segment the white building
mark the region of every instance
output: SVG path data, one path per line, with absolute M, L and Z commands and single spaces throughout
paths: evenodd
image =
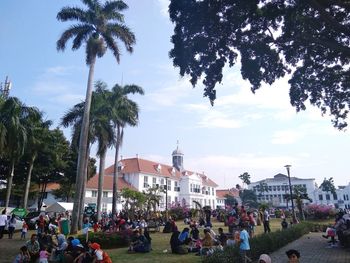
M 276 207 L 291 207 L 290 200 L 289 205 L 285 197 L 290 194 L 288 176 L 280 173 L 271 178 L 268 178 L 260 181 L 254 182 L 248 185 L 248 189 L 255 191 L 257 196 L 258 202 L 263 202 L 270 203 Z M 306 179 L 291 177 L 291 182 L 292 188 L 297 185 L 305 188 L 308 195 L 312 200 L 314 196 L 315 186 L 315 179 L 312 178 Z M 268 192 L 261 188 L 261 184 L 266 184 Z M 305 199 L 304 204 L 311 203 Z
M 330 193 L 332 192 L 327 192 L 323 191 L 319 188 L 315 189 L 313 197 L 314 203 L 318 204 L 329 205 L 333 205 L 335 208 L 350 209 L 350 198 L 349 200 L 350 194 L 350 182 L 349 184 L 345 186 L 341 186 L 337 189 L 335 194 Z
M 168 200 L 167 201 L 168 207 L 174 203 L 178 203 L 187 205 L 191 208 L 197 207 L 193 201 L 197 201 L 203 206 L 209 206 L 216 209 L 216 189 L 218 185 L 205 175 L 201 173 L 185 170 L 183 166 L 183 154 L 178 147 L 172 154 L 173 165 L 168 165 L 152 161 L 139 158 L 132 158 L 122 159 L 119 163 L 118 190 L 125 188 L 129 188 L 140 191 L 147 191 L 148 188 L 158 186 L 162 189 L 167 189 Z M 113 178 L 114 164 L 105 170 L 102 201 L 102 211 L 111 211 L 112 207 L 112 184 Z M 86 203 L 97 203 L 98 175 L 96 175 L 88 181 L 86 188 Z M 165 209 L 165 193 L 162 193 L 162 199 L 159 207 L 160 211 Z

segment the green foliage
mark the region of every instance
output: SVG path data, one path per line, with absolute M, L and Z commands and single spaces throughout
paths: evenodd
M 254 260 L 257 260 L 261 254 L 266 253 L 270 253 L 282 247 L 308 233 L 312 230 L 316 229 L 315 224 L 307 222 L 303 222 L 285 230 L 279 230 L 266 234 L 259 235 L 255 237 L 250 240 L 250 244 L 251 248 L 249 256 Z M 239 262 L 239 247 L 233 248 L 225 248 L 224 251 L 217 251 L 212 255 L 203 259 L 203 263 L 224 263 L 235 262 Z
M 132 235 L 133 234 L 131 230 L 125 230 L 125 231 L 109 233 L 103 232 L 99 232 L 95 233 L 93 232 L 89 232 L 89 241 L 99 243 L 103 249 L 108 249 L 117 248 L 128 247 L 130 243 Z M 81 243 L 85 243 L 86 235 L 79 235 L 77 238 L 81 240 Z
M 337 193 L 336 192 L 336 189 L 334 184 L 334 180 L 333 177 L 331 177 L 327 180 L 325 177 L 321 185 L 320 184 L 320 188 L 323 190 L 321 191 L 330 192 L 333 194 Z
M 249 190 L 245 189 L 241 191 L 240 190 L 239 194 L 243 204 L 252 207 L 257 207 L 258 205 L 257 201 L 257 197 L 254 191 L 253 190 Z
M 249 173 L 245 172 L 243 174 L 239 175 L 239 178 L 242 180 L 243 184 L 249 185 L 251 182 L 250 180 L 251 176 Z
M 223 70 L 225 66 L 234 66 L 238 61 L 241 65 L 241 72 L 242 78 L 249 81 L 253 92 L 260 88 L 263 83 L 271 84 L 285 76 L 289 77 L 291 103 L 298 111 L 306 109 L 306 101 L 319 108 L 323 114 L 328 112 L 334 117 L 333 122 L 334 126 L 340 129 L 345 128 L 350 103 L 348 99 L 350 74 L 349 64 L 350 54 L 349 42 L 350 30 L 348 26 L 350 6 L 346 1 L 316 1 L 224 0 L 220 1 L 204 0 L 200 1 L 172 0 L 169 7 L 170 20 L 175 24 L 174 33 L 171 40 L 174 46 L 168 55 L 173 59 L 174 66 L 180 67 L 180 76 L 189 75 L 192 85 L 196 85 L 199 79 L 203 79 L 204 89 L 204 96 L 207 96 L 212 104 L 216 98 L 215 86 L 223 80 Z
M 238 203 L 235 197 L 231 196 L 233 195 L 226 194 L 224 197 L 226 198 L 225 203 L 225 205 L 233 206 L 237 203 Z

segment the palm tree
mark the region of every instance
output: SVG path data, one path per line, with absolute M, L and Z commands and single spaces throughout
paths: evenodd
M 110 102 L 114 106 L 112 110 L 112 120 L 114 124 L 115 134 L 115 158 L 113 178 L 113 187 L 112 210 L 112 214 L 115 215 L 116 213 L 117 196 L 118 186 L 117 187 L 118 179 L 118 162 L 119 150 L 122 145 L 123 139 L 124 129 L 126 125 L 135 126 L 138 124 L 138 120 L 139 108 L 136 102 L 133 101 L 128 98 L 128 95 L 137 93 L 143 95 L 144 93 L 143 89 L 136 85 L 129 85 L 121 86 L 117 84 L 112 88 L 112 94 Z
M 76 7 L 64 7 L 57 15 L 57 19 L 62 22 L 76 20 L 78 24 L 73 25 L 63 32 L 57 43 L 57 50 L 65 50 L 67 42 L 73 38 L 72 50 L 78 50 L 84 43 L 86 46 L 86 63 L 89 67 L 89 72 L 82 125 L 81 134 L 79 140 L 79 148 L 76 187 L 72 217 L 72 225 L 71 232 L 76 234 L 78 227 L 78 222 L 82 208 L 81 198 L 84 187 L 84 178 L 86 169 L 88 146 L 89 115 L 91 104 L 93 84 L 93 80 L 96 58 L 104 55 L 107 49 L 111 50 L 118 63 L 120 62 L 120 49 L 117 41 L 121 41 L 125 46 L 127 51 L 131 53 L 135 42 L 135 36 L 131 31 L 124 23 L 124 16 L 121 12 L 129 7 L 122 1 L 107 1 L 102 5 L 99 0 L 81 0 L 87 6 L 87 10 Z
M 160 201 L 162 197 L 161 194 L 162 191 L 161 191 L 159 186 L 155 186 L 157 187 L 148 188 L 146 192 L 143 192 L 145 196 L 146 200 L 145 204 L 146 202 L 147 213 L 150 214 L 151 208 L 152 208 L 155 213 L 157 209 L 157 206 L 159 206 Z
M 27 143 L 26 152 L 29 160 L 27 176 L 26 181 L 24 194 L 23 201 L 23 207 L 27 209 L 29 190 L 30 190 L 31 178 L 33 169 L 38 153 L 41 149 L 45 148 L 47 144 L 47 140 L 50 139 L 49 134 L 49 128 L 52 123 L 51 121 L 43 121 L 43 115 L 40 111 L 39 115 L 29 119 L 26 125 L 27 135 Z
M 1 102 L 0 115 L 0 157 L 6 157 L 10 162 L 10 166 L 9 173 L 7 179 L 7 189 L 5 203 L 5 207 L 7 208 L 9 204 L 12 186 L 12 180 L 13 182 L 15 164 L 24 153 L 26 142 L 27 144 L 27 133 L 26 129 L 25 124 L 28 118 L 34 118 L 40 113 L 37 109 L 32 107 L 28 107 L 22 103 L 19 99 L 14 97 L 11 97 L 2 103 Z
M 88 143 L 89 145 L 98 142 L 98 148 L 97 155 L 100 159 L 98 189 L 97 206 L 97 211 L 98 217 L 100 220 L 103 182 L 105 166 L 106 150 L 114 144 L 114 132 L 109 112 L 111 111 L 109 101 L 110 93 L 107 89 L 107 85 L 99 80 L 95 85 L 96 91 L 92 95 L 92 100 L 90 116 Z M 83 102 L 76 105 L 64 115 L 60 124 L 66 127 L 73 125 L 72 142 L 77 142 L 80 133 L 83 116 L 83 110 L 86 103 Z M 84 199 L 84 196 L 80 197 Z M 88 146 L 89 150 L 90 146 Z

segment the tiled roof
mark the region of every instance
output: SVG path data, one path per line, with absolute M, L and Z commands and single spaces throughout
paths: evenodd
M 226 195 L 229 195 L 235 197 L 239 197 L 239 191 L 237 189 L 233 188 L 229 189 L 221 190 L 216 190 L 216 194 L 217 198 L 225 198 Z
M 105 174 L 104 179 L 103 186 L 103 190 L 113 190 L 113 178 L 112 174 Z M 134 190 L 138 190 L 130 184 L 125 181 L 121 176 L 118 176 L 118 181 L 117 186 L 119 191 L 121 189 L 128 188 Z M 86 188 L 89 189 L 97 189 L 98 187 L 98 174 L 97 174 L 91 178 L 87 183 Z
M 160 176 L 172 178 L 180 180 L 183 175 L 184 177 L 186 172 L 189 176 L 195 173 L 187 170 L 181 173 L 178 170 L 171 166 L 152 161 L 139 158 L 130 158 L 128 159 L 124 159 L 120 161 L 122 164 L 122 169 L 120 173 L 143 173 L 147 174 Z M 202 184 L 208 186 L 216 187 L 219 186 L 204 174 L 197 173 L 202 179 Z M 106 175 L 112 175 L 114 171 L 114 165 L 112 165 L 106 169 L 105 172 Z

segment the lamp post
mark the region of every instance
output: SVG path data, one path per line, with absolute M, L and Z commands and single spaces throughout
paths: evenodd
M 165 193 L 166 195 L 165 200 L 166 198 L 165 203 L 166 219 L 167 221 L 168 219 L 168 177 L 164 178 L 166 179 L 166 189 Z
M 292 188 L 290 176 L 290 169 L 291 165 L 285 165 L 285 167 L 287 171 L 289 183 L 290 196 L 291 200 L 292 210 L 292 217 L 293 223 L 297 223 L 295 212 L 294 205 L 292 190 Z
M 287 183 L 283 183 L 285 191 L 286 206 L 286 207 L 288 211 L 288 200 L 287 195 L 288 191 L 287 186 L 288 184 Z

